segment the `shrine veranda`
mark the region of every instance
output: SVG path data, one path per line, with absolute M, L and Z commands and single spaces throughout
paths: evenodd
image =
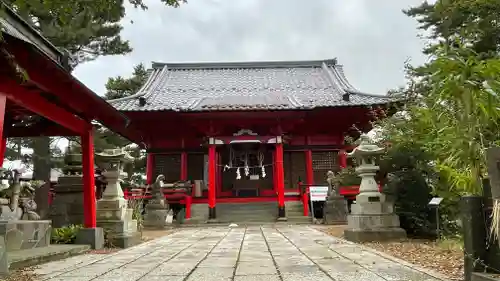
M 216 219 L 216 203 L 277 201 L 278 217 L 286 217 L 285 201 L 300 201 L 309 185 L 326 185 L 326 174 L 329 170 L 336 171 L 347 165 L 346 150 L 352 149 L 344 143 L 345 136 L 357 137 L 371 129 L 371 121 L 388 115 L 397 100 L 388 97 L 363 93 L 354 88 L 348 81 L 341 66 L 334 60 L 270 62 L 220 63 L 153 63 L 149 78 L 140 91 L 133 96 L 110 101 L 112 105 L 132 121 L 129 127 L 141 131 L 141 139 L 134 140 L 144 144 L 147 149 L 147 181 L 150 185 L 159 174 L 164 175 L 168 183 L 187 180 L 197 183 L 193 195 L 192 204 L 209 203 L 209 219 Z

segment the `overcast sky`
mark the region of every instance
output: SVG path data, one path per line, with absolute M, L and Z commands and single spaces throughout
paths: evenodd
M 417 37 L 418 33 L 415 20 L 404 15 L 401 10 L 418 4 L 423 0 L 237 0 L 193 0 L 177 9 L 164 6 L 159 0 L 144 0 L 150 6 L 148 11 L 129 9 L 124 24 L 123 37 L 129 40 L 134 49 L 132 53 L 124 56 L 103 57 L 95 61 L 83 64 L 76 69 L 75 75 L 97 93 L 102 94 L 108 77 L 120 75 L 126 76 L 131 74 L 133 66 L 142 62 L 149 68 L 151 61 L 170 62 L 233 61 L 282 60 L 307 60 L 336 58 L 344 66 L 347 76 L 353 85 L 362 91 L 377 94 L 384 94 L 389 90 L 404 84 L 404 62 L 409 58 L 413 64 L 421 63 L 426 59 L 421 53 L 423 41 Z

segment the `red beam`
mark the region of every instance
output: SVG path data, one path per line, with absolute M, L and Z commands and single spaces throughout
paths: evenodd
M 83 194 L 84 198 L 84 226 L 87 228 L 96 228 L 96 216 L 95 185 L 95 181 L 94 174 L 95 176 L 94 165 L 94 153 L 93 134 L 90 129 L 81 136 L 82 157 L 83 177 L 83 186 L 84 190 Z
M 0 85 L 0 92 L 6 95 L 8 99 L 21 106 L 31 111 L 67 128 L 79 134 L 83 133 L 90 129 L 91 125 L 67 111 L 49 102 L 40 96 L 40 94 L 32 91 L 30 91 L 18 84 L 11 82 L 2 82 Z

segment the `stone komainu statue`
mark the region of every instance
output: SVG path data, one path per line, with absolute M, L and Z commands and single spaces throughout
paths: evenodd
M 36 212 L 37 206 L 34 200 L 34 189 L 30 183 L 20 183 L 20 177 L 21 173 L 17 170 L 5 171 L 7 170 L 0 170 L 1 179 L 8 182 L 8 188 L 4 189 L 5 197 L 0 199 L 0 219 L 11 220 L 40 220 L 40 216 Z
M 338 195 L 338 180 L 337 180 L 334 172 L 332 171 L 328 171 L 327 174 L 328 192 L 328 196 L 333 196 Z

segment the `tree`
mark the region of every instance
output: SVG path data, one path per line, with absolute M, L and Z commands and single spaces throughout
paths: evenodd
M 120 33 L 122 29 L 120 21 L 125 15 L 125 6 L 124 1 L 108 0 L 96 0 L 92 1 L 80 0 L 8 0 L 4 1 L 57 47 L 68 50 L 76 59 L 76 64 L 96 59 L 101 56 L 126 54 L 132 51 L 129 42 L 121 38 Z M 50 165 L 46 165 L 50 160 L 50 139 L 46 137 L 32 138 L 34 153 L 34 177 L 43 180 L 50 176 Z M 128 0 L 135 8 L 148 9 L 143 0 Z M 177 8 L 185 0 L 160 0 L 167 5 Z
M 434 4 L 430 4 L 426 1 L 420 5 L 404 11 L 406 15 L 416 18 L 420 25 L 420 29 L 430 33 L 431 44 L 425 49 L 425 53 L 432 55 L 438 46 L 451 45 L 455 44 L 457 40 L 463 45 L 467 45 L 478 54 L 483 55 L 497 55 L 500 50 L 500 26 L 498 23 L 498 14 L 500 14 L 500 3 L 496 0 L 437 0 Z
M 426 3 L 403 12 L 416 18 L 420 24 L 420 29 L 430 33 L 428 46 L 422 51 L 430 56 L 430 62 L 417 67 L 408 67 L 408 85 L 400 92 L 406 96 L 406 104 L 398 114 L 379 123 L 383 132 L 383 142 L 392 144 L 385 159 L 387 165 L 383 168 L 396 174 L 399 179 L 412 179 L 397 187 L 405 192 L 412 188 L 428 185 L 432 188 L 435 195 L 446 198 L 444 204 L 452 206 L 463 194 L 479 194 L 482 189 L 482 180 L 486 175 L 485 148 L 495 145 L 500 139 L 500 132 L 497 130 L 500 116 L 497 106 L 500 102 L 500 61 L 499 52 L 500 27 L 497 22 L 500 2 L 485 0 L 439 0 L 434 4 Z M 448 213 L 457 215 L 457 210 L 443 205 Z M 405 158 L 416 165 L 399 165 Z M 420 179 L 426 178 L 425 185 Z
M 138 146 L 134 145 L 131 146 L 129 141 L 109 130 L 101 126 L 96 132 L 94 137 L 95 149 L 98 151 L 108 148 L 126 147 L 128 151 L 135 159 L 133 167 L 134 169 L 131 176 L 134 177 L 133 181 L 137 183 L 142 183 L 140 175 L 145 174 L 145 153 Z M 147 80 L 148 76 L 148 72 L 142 63 L 134 67 L 133 75 L 128 78 L 121 77 L 121 76 L 109 78 L 106 84 L 106 88 L 105 99 L 114 99 L 127 97 L 137 93 Z
M 104 96 L 107 100 L 121 98 L 125 97 L 130 96 L 138 92 L 142 85 L 144 84 L 148 77 L 148 73 L 143 64 L 142 63 L 134 67 L 132 77 L 128 78 L 124 78 L 120 76 L 113 78 L 109 78 L 106 84 L 106 92 Z

